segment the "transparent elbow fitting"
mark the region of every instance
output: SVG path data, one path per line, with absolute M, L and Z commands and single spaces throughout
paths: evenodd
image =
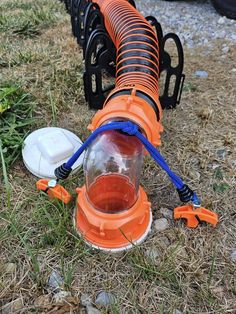
M 131 136 L 116 130 L 106 131 L 99 135 L 92 143 L 86 151 L 84 163 L 84 169 L 86 181 L 86 195 L 91 205 L 97 210 L 105 213 L 116 214 L 128 210 L 134 205 L 138 198 L 139 192 L 140 175 L 142 166 L 143 156 L 143 145 L 135 136 Z

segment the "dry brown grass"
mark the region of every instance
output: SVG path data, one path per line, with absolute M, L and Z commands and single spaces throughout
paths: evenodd
M 102 313 L 172 313 L 176 308 L 185 313 L 236 313 L 236 267 L 230 256 L 236 245 L 236 237 L 235 206 L 236 202 L 235 153 L 236 136 L 235 83 L 236 77 L 231 71 L 236 55 L 235 47 L 231 47 L 229 54 L 224 57 L 221 52 L 222 42 L 215 42 L 213 50 L 205 55 L 207 47 L 186 51 L 185 73 L 187 77 L 181 104 L 177 109 L 164 112 L 164 130 L 161 151 L 172 168 L 192 187 L 197 191 L 205 206 L 217 212 L 221 219 L 216 229 L 209 226 L 203 226 L 193 230 L 188 229 L 180 222 L 170 222 L 170 227 L 162 233 L 153 232 L 142 246 L 119 256 L 90 251 L 79 239 L 73 230 L 72 223 L 73 203 L 68 207 L 64 207 L 58 203 L 48 201 L 44 195 L 39 195 L 35 188 L 36 179 L 25 168 L 21 160 L 17 161 L 9 170 L 8 174 L 11 190 L 11 205 L 7 208 L 4 184 L 0 184 L 1 202 L 0 239 L 1 243 L 0 282 L 0 298 L 2 305 L 21 297 L 25 305 L 18 313 L 43 313 L 44 309 L 35 307 L 35 299 L 42 294 L 47 294 L 46 285 L 48 276 L 52 269 L 60 268 L 66 279 L 66 287 L 75 296 L 80 297 L 81 293 L 88 293 L 93 299 L 100 290 L 108 290 L 114 293 L 118 299 L 117 304 Z M 81 52 L 71 35 L 68 17 L 64 14 L 56 23 L 42 31 L 41 35 L 31 39 L 12 38 L 10 34 L 1 34 L 2 43 L 0 52 L 9 52 L 15 59 L 18 49 L 23 52 L 29 51 L 38 58 L 7 68 L 1 68 L 0 81 L 2 85 L 6 81 L 16 82 L 37 99 L 38 105 L 35 114 L 39 121 L 33 127 L 57 125 L 72 130 L 84 140 L 88 134 L 86 128 L 93 114 L 88 108 L 83 98 Z M 177 196 L 167 178 L 157 167 L 152 160 L 146 159 L 144 167 L 142 183 L 150 198 L 155 219 L 161 216 L 159 207 L 173 208 L 179 204 Z M 157 248 L 161 254 L 160 258 L 151 262 L 144 253 L 149 248 Z M 66 185 L 72 190 L 83 183 L 82 173 L 79 179 L 73 176 Z M 193 72 L 199 69 L 205 69 L 210 74 L 207 79 L 195 78 Z M 16 265 L 14 272 L 7 274 L 4 268 L 9 261 Z M 219 158 L 219 149 L 225 149 L 225 158 Z M 170 245 L 165 244 L 164 237 L 168 238 Z M 3 47 L 7 42 L 11 44 L 8 48 Z M 10 50 L 11 45 L 18 48 Z

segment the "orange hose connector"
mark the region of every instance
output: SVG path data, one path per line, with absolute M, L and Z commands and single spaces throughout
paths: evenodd
M 145 191 L 140 186 L 139 197 L 137 201 L 129 210 L 114 214 L 104 213 L 95 209 L 91 204 L 86 195 L 86 188 L 84 187 L 76 189 L 78 194 L 77 203 L 74 220 L 76 230 L 82 235 L 87 243 L 95 248 L 116 252 L 115 251 L 125 250 L 131 248 L 134 244 L 138 244 L 144 241 L 150 230 L 152 219 L 152 214 L 150 206 L 151 205 L 148 201 Z

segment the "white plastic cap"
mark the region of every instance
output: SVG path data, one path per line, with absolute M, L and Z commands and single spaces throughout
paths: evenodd
M 54 171 L 57 167 L 66 162 L 82 144 L 82 140 L 73 133 L 65 129 L 54 127 L 47 127 L 45 128 L 39 129 L 33 132 L 25 139 L 23 148 L 22 153 L 24 163 L 28 170 L 36 176 L 42 178 L 55 178 Z M 83 161 L 83 153 L 71 169 L 76 169 L 82 165 Z

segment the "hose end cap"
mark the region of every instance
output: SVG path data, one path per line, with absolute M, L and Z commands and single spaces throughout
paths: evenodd
M 65 163 L 63 163 L 63 164 L 55 169 L 54 173 L 57 179 L 60 180 L 58 179 L 62 180 L 67 179 L 70 174 L 72 170 L 72 168 L 67 168 Z

